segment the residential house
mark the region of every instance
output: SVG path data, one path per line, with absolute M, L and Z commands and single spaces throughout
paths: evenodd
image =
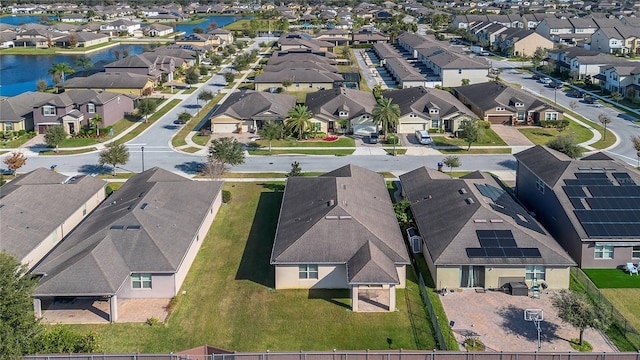
M 133 35 L 133 33 L 141 28 L 141 23 L 123 19 L 119 19 L 100 25 L 100 32 L 106 33 L 110 36 L 117 36 L 120 34 L 124 33 L 129 35 Z
M 12 255 L 16 256 L 19 261 L 30 268 L 34 266 L 80 223 L 104 200 L 106 182 L 91 176 L 75 176 L 71 177 L 43 168 L 37 168 L 0 187 L 0 216 L 2 223 L 0 230 L 0 251 L 5 251 Z
M 146 36 L 155 37 L 161 37 L 166 36 L 174 32 L 173 27 L 166 25 L 155 23 L 154 24 L 150 24 L 150 25 L 143 28 L 142 27 L 143 32 Z
M 535 31 L 544 37 L 552 40 L 557 42 L 560 39 L 559 36 L 562 35 L 574 34 L 574 28 L 572 24 L 568 19 L 564 19 L 552 17 L 549 17 L 542 20 L 535 29 Z
M 600 86 L 607 91 L 612 93 L 615 92 L 619 93 L 624 97 L 634 98 L 637 94 L 638 86 L 637 78 L 640 73 L 640 64 L 634 62 L 628 61 L 624 64 L 612 65 L 605 65 L 600 67 L 600 73 L 594 77 L 599 80 Z
M 637 54 L 640 50 L 640 29 L 632 26 L 617 26 L 619 27 L 607 28 L 600 28 L 592 35 L 590 48 L 593 50 L 605 53 L 627 54 L 630 53 Z
M 511 29 L 501 24 L 495 23 L 491 23 L 474 33 L 477 37 L 479 42 L 482 43 L 493 44 L 495 41 L 497 36 L 509 29 Z
M 348 31 L 340 29 L 333 29 L 329 30 L 322 31 L 317 35 L 315 39 L 319 41 L 328 42 L 334 44 L 334 46 L 338 46 L 349 45 L 352 40 L 351 35 Z
M 524 91 L 518 88 L 512 87 L 500 82 L 489 82 L 482 84 L 476 84 L 454 88 L 454 95 L 463 103 L 471 109 L 480 119 L 488 121 L 493 124 L 526 125 L 539 124 L 541 120 L 563 120 L 563 114 L 562 110 L 555 108 Z
M 406 283 L 406 266 L 410 264 L 409 258 L 386 185 L 382 176 L 371 171 L 354 165 L 348 165 L 317 177 L 288 177 L 284 192 L 270 262 L 275 268 L 275 289 L 349 289 L 351 296 L 351 310 L 355 312 L 362 311 L 396 311 L 396 288 L 404 288 Z M 371 305 L 371 299 L 376 296 L 376 305 Z
M 186 35 L 175 41 L 175 45 L 186 45 L 194 47 L 206 51 L 210 50 L 215 52 L 221 44 L 221 39 L 215 35 L 207 33 L 205 34 L 191 33 L 193 34 Z
M 335 81 L 344 81 L 343 76 L 336 73 L 323 70 L 317 67 L 311 67 L 307 68 L 293 68 L 270 72 L 264 72 L 255 77 L 254 83 L 256 91 L 266 91 L 281 88 L 286 91 L 292 91 L 311 92 L 324 89 L 332 89 Z M 288 86 L 287 82 L 291 83 Z
M 160 168 L 154 167 L 131 178 L 119 189 L 116 198 L 103 203 L 93 212 L 34 269 L 33 273 L 42 276 L 34 292 L 34 306 L 37 317 L 42 315 L 40 301 L 55 298 L 85 297 L 109 300 L 109 320 L 114 323 L 118 318 L 118 299 L 171 298 L 178 294 L 182 284 L 202 244 L 222 202 L 221 190 L 222 182 L 201 182 L 193 181 Z
M 524 282 L 530 287 L 536 282 L 552 289 L 568 289 L 570 281 L 570 268 L 576 264 L 565 251 L 521 205 L 504 188 L 499 180 L 485 173 L 475 172 L 456 179 L 437 171 L 422 167 L 400 176 L 403 195 L 411 203 L 410 207 L 420 237 L 411 242 L 413 252 L 423 254 L 437 289 L 464 288 L 501 288 L 512 282 Z
M 493 43 L 496 46 L 504 53 L 508 53 L 511 49 L 513 55 L 530 57 L 534 54 L 537 48 L 546 49 L 553 49 L 554 45 L 552 41 L 546 38 L 532 30 L 510 28 L 499 34 Z
M 554 65 L 557 71 L 562 72 L 569 72 L 570 75 L 580 79 L 591 78 L 600 73 L 600 66 L 615 64 L 625 64 L 628 60 L 586 49 L 577 47 L 569 47 L 564 49 L 557 49 L 548 51 L 549 62 Z
M 621 161 L 615 160 L 603 153 L 596 153 L 575 161 L 563 154 L 542 146 L 537 146 L 516 154 L 516 196 L 526 207 L 535 213 L 537 218 L 582 268 L 615 268 L 628 262 L 638 263 L 640 256 L 640 186 L 640 175 L 636 169 Z
M 35 129 L 39 134 L 45 134 L 49 126 L 63 125 L 67 134 L 77 134 L 83 126 L 91 125 L 90 120 L 98 114 L 103 120 L 100 126 L 105 127 L 113 125 L 127 114 L 134 111 L 134 103 L 132 98 L 118 93 L 99 90 L 68 90 L 59 94 L 52 94 L 46 99 L 32 103 L 33 118 Z
M 211 117 L 211 131 L 214 133 L 231 133 L 254 132 L 263 127 L 265 121 L 277 121 L 281 122 L 286 118 L 288 113 L 296 104 L 296 96 L 263 92 L 258 92 L 251 90 L 243 90 L 245 91 L 234 92 L 219 106 Z
M 388 41 L 388 37 L 379 32 L 371 29 L 363 28 L 364 29 L 354 30 L 352 34 L 352 44 L 354 45 L 367 44 L 371 44 L 387 42 Z
M 82 31 L 70 33 L 63 37 L 56 40 L 54 44 L 58 47 L 65 47 L 72 46 L 73 42 L 77 42 L 75 46 L 80 47 L 88 47 L 109 42 L 109 36 L 105 34 L 99 34 L 88 32 Z
M 357 90 L 340 87 L 310 93 L 306 95 L 305 105 L 307 106 L 313 115 L 311 122 L 314 130 L 326 133 L 330 133 L 339 132 L 340 130 L 358 135 L 366 136 L 378 131 L 378 127 L 373 121 L 372 113 L 377 101 L 371 92 Z
M 281 51 L 286 51 L 296 49 L 307 49 L 312 51 L 316 51 L 333 52 L 334 43 L 322 41 L 312 38 L 309 34 L 297 32 L 292 33 L 287 33 L 281 36 L 277 41 L 277 43 Z
M 33 104 L 45 101 L 52 97 L 54 94 L 39 92 L 26 92 L 15 96 L 0 99 L 0 131 L 18 131 L 22 130 L 27 131 L 31 131 L 34 129 L 33 110 Z
M 14 41 L 14 47 L 24 47 L 47 48 L 51 47 L 56 41 L 68 35 L 66 33 L 37 29 L 28 30 L 16 33 L 16 37 Z
M 163 71 L 158 66 L 156 59 L 139 54 L 137 55 L 129 56 L 119 60 L 117 60 L 104 66 L 104 68 L 106 73 L 120 73 L 124 72 L 147 76 L 155 82 L 156 84 L 160 82 Z M 169 65 L 169 68 L 164 71 L 165 75 L 166 81 L 173 81 L 173 70 L 175 70 L 175 62 L 173 65 Z
M 386 91 L 383 97 L 391 99 L 393 104 L 398 104 L 400 108 L 400 117 L 396 132 L 411 134 L 418 130 L 442 129 L 448 132 L 456 132 L 460 127 L 462 120 L 476 118 L 476 115 L 471 112 L 467 107 L 447 91 L 433 88 L 416 87 L 406 89 Z
M 152 93 L 155 86 L 153 80 L 149 76 L 126 72 L 103 72 L 84 77 L 75 77 L 57 85 L 58 87 L 66 90 L 73 89 L 90 89 L 107 91 L 111 92 L 115 92 L 126 95 L 141 96 L 148 95 Z
M 211 34 L 217 37 L 221 40 L 223 44 L 229 45 L 233 43 L 234 41 L 234 37 L 232 32 L 228 30 L 221 28 L 217 28 L 209 32 Z

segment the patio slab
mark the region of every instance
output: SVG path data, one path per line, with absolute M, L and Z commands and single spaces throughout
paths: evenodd
M 524 351 L 529 352 L 537 350 L 537 334 L 534 324 L 524 320 L 523 313 L 525 309 L 544 309 L 544 320 L 541 324 L 542 332 L 541 336 L 542 344 L 540 352 L 573 351 L 569 343 L 570 339 L 579 337 L 579 330 L 563 323 L 559 318 L 551 302 L 553 291 L 544 291 L 539 299 L 522 296 L 512 296 L 501 292 L 489 291 L 482 293 L 477 293 L 472 289 L 451 293 L 440 298 L 449 320 L 454 322 L 453 330 L 458 342 L 462 343 L 465 338 L 459 330 L 469 330 L 479 335 L 479 339 L 492 351 Z M 617 351 L 601 333 L 591 329 L 587 329 L 583 338 L 593 346 L 593 352 L 613 352 Z
M 73 298 L 68 300 L 53 302 L 44 310 L 42 320 L 45 323 L 82 324 L 109 323 L 108 317 L 109 309 L 109 302 L 105 300 L 98 300 L 90 298 Z M 118 322 L 122 323 L 127 322 L 144 322 L 148 319 L 153 317 L 162 322 L 166 319 L 167 315 L 166 309 L 170 299 L 118 299 Z

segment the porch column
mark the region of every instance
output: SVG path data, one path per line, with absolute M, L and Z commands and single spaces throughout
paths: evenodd
M 389 287 L 389 310 L 390 312 L 394 312 L 396 308 L 396 289 L 395 285 L 391 284 Z
M 352 311 L 354 312 L 358 312 L 358 285 L 352 285 L 351 291 L 352 305 Z
M 33 301 L 33 305 L 35 317 L 39 319 L 40 318 L 42 317 L 41 302 L 41 300 L 37 298 L 34 298 Z
M 117 322 L 118 316 L 117 299 L 117 295 L 114 295 L 110 297 L 109 302 L 109 308 L 110 306 L 109 313 L 109 321 L 113 323 L 113 322 Z

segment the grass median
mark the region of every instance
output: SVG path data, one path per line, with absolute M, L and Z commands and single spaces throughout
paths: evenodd
M 508 146 L 492 129 L 484 129 L 484 136 L 482 140 L 478 142 L 472 144 L 472 146 Z M 459 138 L 446 136 L 432 136 L 433 143 L 437 146 L 454 146 L 465 147 L 469 145 L 463 138 Z
M 271 147 L 285 147 L 289 148 L 293 147 L 297 148 L 312 147 L 355 147 L 355 140 L 351 138 L 345 137 L 341 137 L 334 141 L 325 141 L 320 139 L 312 140 L 298 140 L 293 138 L 289 138 L 281 140 L 275 140 L 271 142 Z M 269 144 L 268 140 L 261 139 L 256 141 L 262 148 L 267 148 L 268 150 Z
M 196 130 L 195 128 L 201 121 L 217 104 L 224 96 L 225 94 L 219 93 L 214 96 L 214 98 L 207 103 L 198 113 L 197 115 L 193 117 L 176 133 L 172 139 L 172 146 L 177 147 L 187 145 L 185 138 L 189 135 L 190 132 Z M 208 136 L 204 137 L 208 142 Z

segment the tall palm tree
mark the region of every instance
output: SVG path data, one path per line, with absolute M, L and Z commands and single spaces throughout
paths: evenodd
M 393 104 L 392 99 L 383 97 L 378 99 L 376 104 L 372 112 L 373 118 L 374 123 L 380 126 L 383 130 L 385 139 L 387 138 L 387 133 L 390 129 L 394 129 L 398 125 L 400 114 L 400 108 L 398 104 Z
M 84 70 L 92 67 L 92 59 L 88 57 L 84 56 L 80 57 L 75 60 L 75 64 L 76 68 Z
M 285 120 L 285 126 L 289 132 L 297 132 L 298 136 L 298 140 L 301 140 L 304 132 L 311 127 L 311 123 L 310 119 L 313 115 L 306 105 L 298 104 L 291 109 L 288 113 L 287 117 Z
M 58 79 L 60 79 L 63 83 L 65 80 L 65 74 L 71 74 L 75 72 L 75 70 L 68 64 L 63 62 L 61 63 L 54 63 L 48 71 L 47 74 L 49 74 L 53 76 L 54 82 Z
M 92 118 L 90 120 L 91 124 L 96 128 L 96 133 L 98 137 L 100 136 L 99 131 L 99 125 L 104 123 L 104 121 L 101 115 L 97 114 Z

